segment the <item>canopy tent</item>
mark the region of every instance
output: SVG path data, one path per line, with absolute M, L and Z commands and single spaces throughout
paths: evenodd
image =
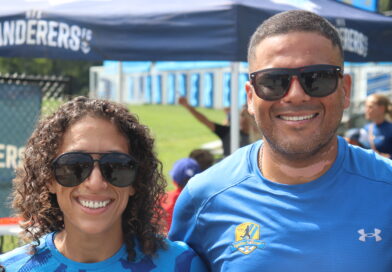
M 261 22 L 272 15 L 281 11 L 293 9 L 303 9 L 315 12 L 329 19 L 339 30 L 342 35 L 347 61 L 361 62 L 376 61 L 392 61 L 392 52 L 387 45 L 392 43 L 392 18 L 362 10 L 332 0 L 262 0 L 200 0 L 191 2 L 180 0 L 162 1 L 158 0 L 12 0 L 0 8 L 0 56 L 11 57 L 37 57 L 92 60 L 208 60 L 246 61 L 246 50 L 250 35 Z
M 146 60 L 150 61 L 167 60 L 177 61 L 188 60 L 215 60 L 234 61 L 232 71 L 233 75 L 238 75 L 238 61 L 246 61 L 246 51 L 250 35 L 263 20 L 279 12 L 294 9 L 302 9 L 312 11 L 326 17 L 337 27 L 341 34 L 347 61 L 362 62 L 392 61 L 392 52 L 388 45 L 392 44 L 392 18 L 358 9 L 332 0 L 200 0 L 191 2 L 180 0 L 56 0 L 12 0 L 0 8 L 0 56 L 9 57 L 37 57 L 88 60 Z M 238 116 L 236 108 L 238 77 L 232 76 L 232 109 L 231 114 L 232 130 L 232 151 L 238 147 Z

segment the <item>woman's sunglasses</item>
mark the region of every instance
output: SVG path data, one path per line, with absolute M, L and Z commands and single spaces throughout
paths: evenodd
M 130 186 L 135 181 L 137 165 L 136 160 L 128 154 L 114 152 L 108 153 L 98 153 L 76 152 L 69 152 L 61 155 L 54 159 L 52 163 L 52 168 L 57 182 L 63 186 L 68 187 L 76 186 L 82 183 L 85 179 L 89 177 L 94 167 L 94 163 L 98 162 L 101 173 L 105 180 L 115 186 L 122 187 Z M 99 159 L 93 159 L 92 154 L 102 155 Z
M 295 75 L 298 79 L 302 87 L 306 94 L 312 97 L 324 97 L 333 93 L 337 87 L 339 77 L 343 77 L 343 71 L 341 67 L 337 66 L 321 64 L 322 65 L 313 65 L 296 68 L 273 68 L 257 71 L 250 74 L 250 79 L 253 86 L 258 97 L 265 100 L 271 101 L 278 100 L 285 96 L 290 87 L 292 78 Z

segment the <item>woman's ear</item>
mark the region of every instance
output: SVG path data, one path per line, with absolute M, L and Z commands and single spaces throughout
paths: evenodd
M 52 180 L 48 185 L 47 187 L 48 187 L 50 193 L 55 194 L 56 194 L 57 190 L 56 189 L 56 185 L 57 185 L 56 181 Z
M 134 187 L 132 186 L 130 186 L 129 196 L 131 197 L 131 196 L 135 195 L 136 191 Z

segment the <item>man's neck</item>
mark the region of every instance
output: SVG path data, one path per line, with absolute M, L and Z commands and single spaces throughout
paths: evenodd
M 296 158 L 293 156 L 289 156 L 282 154 L 271 148 L 271 147 L 266 140 L 259 151 L 258 160 L 259 168 L 263 174 L 264 177 L 274 182 L 279 183 L 293 185 L 306 183 L 314 180 L 320 177 L 329 170 L 337 156 L 338 150 L 337 138 L 335 137 L 329 144 L 314 154 L 310 154 L 307 156 L 301 155 L 301 157 Z

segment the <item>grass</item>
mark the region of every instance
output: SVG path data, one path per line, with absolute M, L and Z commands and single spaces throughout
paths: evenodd
M 151 133 L 156 140 L 156 150 L 158 157 L 163 163 L 163 170 L 168 182 L 168 190 L 173 188 L 169 172 L 175 161 L 188 156 L 193 149 L 200 148 L 202 144 L 219 139 L 210 130 L 195 119 L 186 109 L 181 106 L 175 105 L 132 105 L 128 108 L 139 117 L 140 122 L 150 127 Z M 226 116 L 222 110 L 199 108 L 198 110 L 207 116 L 211 120 L 221 123 Z

